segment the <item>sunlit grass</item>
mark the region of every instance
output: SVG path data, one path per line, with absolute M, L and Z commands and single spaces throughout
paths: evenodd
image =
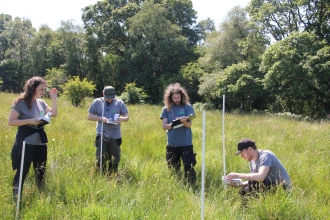
M 31 170 L 24 186 L 21 213 L 22 219 L 200 219 L 201 213 L 200 193 L 191 191 L 167 169 L 165 158 L 166 137 L 159 118 L 162 106 L 144 105 L 128 106 L 130 121 L 122 124 L 123 143 L 122 148 L 122 156 L 118 176 L 103 177 L 94 170 L 95 147 L 92 145 L 95 138 L 95 123 L 87 120 L 87 108 L 92 99 L 87 100 L 84 108 L 76 108 L 66 101 L 59 98 L 59 115 L 45 128 L 49 139 L 46 189 L 41 193 L 36 188 Z M 237 143 L 242 137 L 249 137 L 255 140 L 258 148 L 272 150 L 286 167 L 291 177 L 294 187 L 292 194 L 287 195 L 280 191 L 276 194 L 257 199 L 251 199 L 249 210 L 242 210 L 237 189 L 224 188 L 220 180 L 223 174 L 222 111 L 208 111 L 206 117 L 206 146 L 205 157 L 206 161 L 205 196 L 204 219 L 329 219 L 330 177 L 329 153 L 330 127 L 328 123 L 316 123 L 294 121 L 276 117 L 226 114 L 225 123 L 226 173 L 231 171 L 248 172 L 248 163 L 238 156 L 234 156 Z M 7 121 L 11 103 L 16 96 L 12 94 L 1 94 L 0 101 L 0 138 L 1 148 L 0 157 L 2 165 L 0 167 L 0 213 L 2 219 L 14 219 L 16 206 L 13 202 L 11 184 L 14 173 L 11 166 L 10 154 L 17 128 L 8 126 Z M 197 111 L 197 116 L 193 123 L 194 148 L 197 153 L 197 163 L 196 168 L 200 185 L 202 154 L 202 112 Z

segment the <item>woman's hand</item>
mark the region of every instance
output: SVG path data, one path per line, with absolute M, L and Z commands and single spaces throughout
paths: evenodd
M 40 124 L 40 121 L 36 118 L 30 118 L 32 119 L 28 119 L 30 120 L 29 124 L 32 125 L 36 126 Z
M 58 93 L 58 90 L 56 88 L 52 88 L 50 91 L 50 97 L 52 98 L 56 98 Z

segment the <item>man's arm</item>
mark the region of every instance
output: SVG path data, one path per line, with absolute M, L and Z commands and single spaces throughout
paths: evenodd
M 163 130 L 171 130 L 172 128 L 171 124 L 168 123 L 168 119 L 167 118 L 163 118 L 162 121 L 162 126 Z
M 270 168 L 271 167 L 265 166 L 261 166 L 258 173 L 229 173 L 227 176 L 227 178 L 232 179 L 238 178 L 243 179 L 254 181 L 260 181 L 260 182 L 264 181 L 265 177 L 266 177 L 268 172 Z
M 124 114 L 126 115 L 123 115 L 119 117 L 118 116 L 117 123 L 125 122 L 129 121 L 129 117 L 128 114 Z
M 107 123 L 108 119 L 104 117 L 102 119 L 102 116 L 98 116 L 90 113 L 89 111 L 88 114 L 87 119 L 91 121 L 101 121 L 99 122 L 104 121 L 102 122 Z
M 184 116 L 180 118 L 181 123 L 187 128 L 191 128 L 192 122 L 193 121 L 188 121 L 189 117 L 188 116 Z

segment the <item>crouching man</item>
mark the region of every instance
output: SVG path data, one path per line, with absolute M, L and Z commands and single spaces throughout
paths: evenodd
M 278 187 L 283 187 L 285 191 L 289 191 L 292 187 L 289 175 L 285 168 L 279 160 L 274 153 L 269 150 L 258 150 L 256 145 L 254 141 L 248 138 L 243 138 L 238 144 L 238 150 L 234 155 L 239 155 L 240 154 L 242 158 L 248 161 L 250 165 L 250 173 L 237 173 L 231 172 L 225 177 L 231 180 L 234 179 L 242 179 L 247 180 L 239 186 L 241 188 L 239 192 L 241 196 L 251 195 L 255 195 L 259 192 L 265 192 L 269 191 Z M 230 185 L 234 187 L 238 187 L 238 185 L 232 184 Z

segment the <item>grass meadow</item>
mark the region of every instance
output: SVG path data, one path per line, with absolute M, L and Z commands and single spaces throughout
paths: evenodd
M 144 105 L 128 105 L 130 121 L 122 124 L 122 156 L 118 176 L 102 177 L 95 171 L 94 164 L 95 147 L 92 145 L 95 138 L 95 122 L 87 121 L 87 110 L 92 99 L 87 99 L 84 108 L 73 107 L 68 101 L 58 98 L 59 113 L 45 129 L 48 135 L 48 154 L 46 188 L 40 193 L 35 185 L 32 167 L 24 185 L 20 213 L 20 219 L 154 219 L 201 219 L 201 194 L 186 187 L 167 167 L 165 159 L 166 133 L 162 130 L 160 116 L 162 106 Z M 330 219 L 330 123 L 296 121 L 272 116 L 264 116 L 225 114 L 226 172 L 249 172 L 248 163 L 239 156 L 234 155 L 237 149 L 237 142 L 244 137 L 248 137 L 256 141 L 258 148 L 272 150 L 279 158 L 289 172 L 294 188 L 290 195 L 285 194 L 281 189 L 275 194 L 249 200 L 249 209 L 242 209 L 237 189 L 223 187 L 221 180 L 223 174 L 222 125 L 222 111 L 206 111 L 205 186 L 204 219 Z M 8 126 L 7 122 L 11 104 L 16 95 L 1 93 L 0 98 L 0 161 L 0 219 L 15 219 L 16 207 L 12 197 L 12 179 L 14 175 L 12 168 L 10 155 L 17 128 Z M 196 170 L 199 184 L 201 184 L 202 154 L 202 111 L 196 111 L 197 116 L 192 126 L 194 149 L 197 154 Z M 51 105 L 50 99 L 45 99 L 47 103 Z

